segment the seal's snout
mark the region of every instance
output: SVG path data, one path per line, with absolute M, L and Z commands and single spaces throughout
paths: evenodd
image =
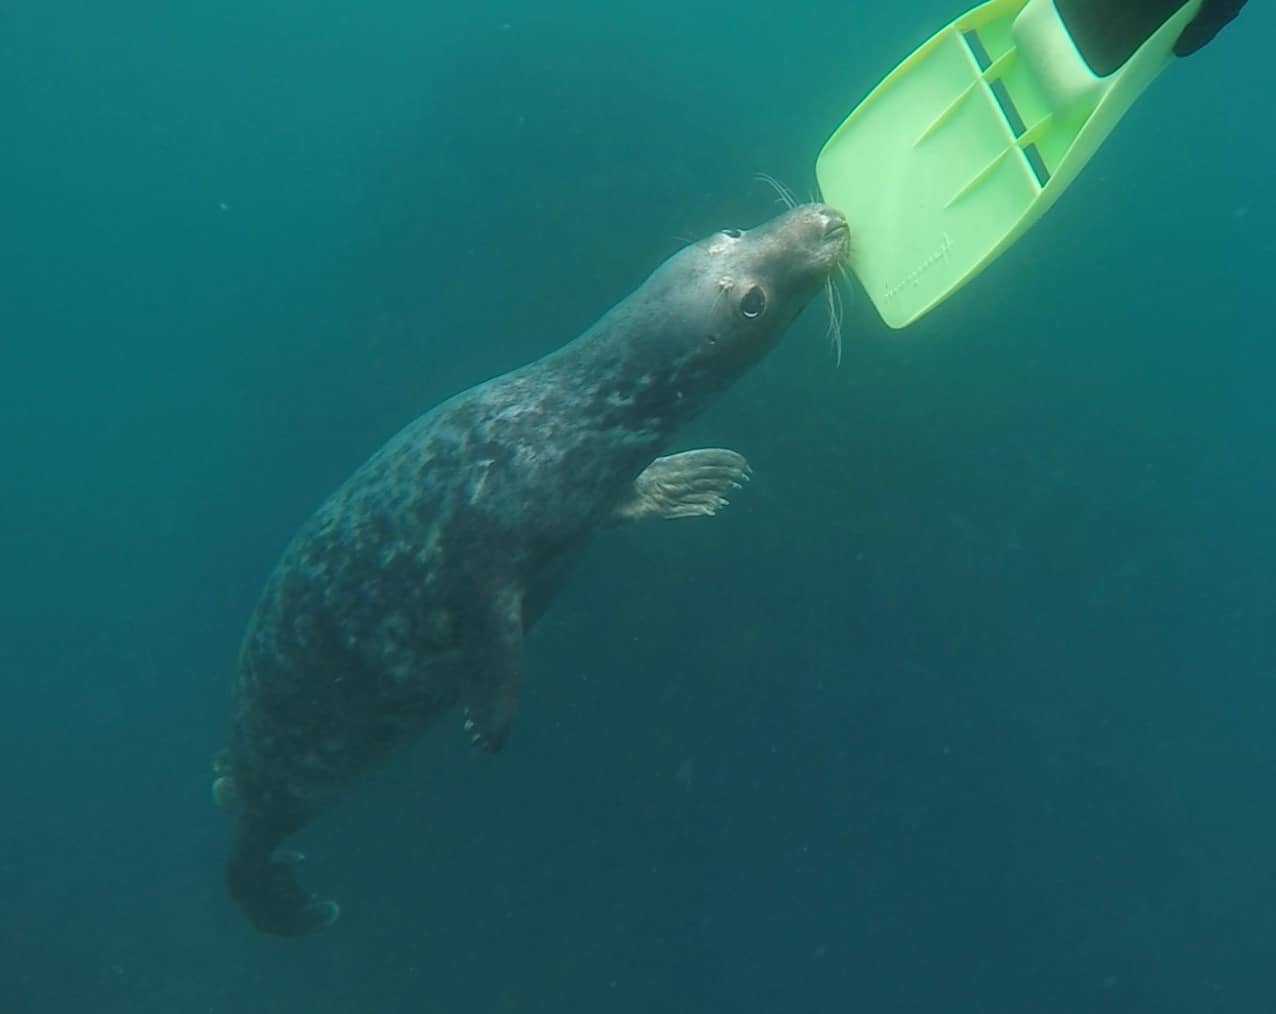
M 845 237 L 849 235 L 849 225 L 843 214 L 835 209 L 829 208 L 823 208 L 822 213 L 824 220 L 824 234 L 826 238 Z
M 826 204 L 812 203 L 795 207 L 772 223 L 774 231 L 790 249 L 804 251 L 806 255 L 803 259 L 811 269 L 820 272 L 831 272 L 837 263 L 848 256 L 850 245 L 850 229 L 846 218 L 842 212 Z
M 822 224 L 826 234 L 830 235 L 836 232 L 847 230 L 848 226 L 844 214 L 831 206 L 824 204 L 813 204 L 809 206 L 811 214 L 817 218 Z
M 824 240 L 832 243 L 836 247 L 838 259 L 844 258 L 849 251 L 849 240 L 850 232 L 849 225 L 843 213 L 828 205 L 819 204 L 811 206 L 812 215 L 816 218 L 821 231 L 821 235 Z

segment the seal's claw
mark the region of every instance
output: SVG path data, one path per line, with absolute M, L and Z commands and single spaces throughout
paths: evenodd
M 630 493 L 613 511 L 613 521 L 625 522 L 654 518 L 668 519 L 697 516 L 713 516 L 729 504 L 726 494 L 747 482 L 751 474 L 747 461 L 742 455 L 726 449 L 708 448 L 684 452 L 657 459 L 638 476 Z
M 340 904 L 330 899 L 318 901 L 312 902 L 309 912 L 312 919 L 315 930 L 326 928 L 334 924 L 340 916 Z

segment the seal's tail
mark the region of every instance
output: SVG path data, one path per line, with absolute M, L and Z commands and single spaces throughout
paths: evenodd
M 294 872 L 302 857 L 300 853 L 276 850 L 282 835 L 262 833 L 246 827 L 237 837 L 225 872 L 227 889 L 251 923 L 262 932 L 280 936 L 300 936 L 312 933 L 331 925 L 339 916 L 339 907 L 335 902 L 318 898 L 300 886 Z

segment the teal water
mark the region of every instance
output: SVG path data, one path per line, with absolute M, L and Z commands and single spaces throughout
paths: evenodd
M 543 353 L 587 326 L 684 240 L 776 212 L 758 170 L 809 190 L 818 146 L 874 81 L 957 10 L 934 0 L 905 5 L 601 4 L 49 3 L 0 10 L 0 424 L 3 428 L 0 867 L 3 1009 L 17 1012 L 548 1011 L 1268 1012 L 1276 1008 L 1276 642 L 1271 288 L 1276 251 L 1268 54 L 1276 15 L 1256 2 L 1216 42 L 1160 79 L 1056 209 L 980 280 L 907 332 L 888 332 L 863 296 L 850 303 L 842 367 L 828 359 L 820 311 L 808 312 L 778 351 L 687 433 L 681 446 L 730 445 L 750 457 L 756 480 L 721 519 L 614 533 L 601 542 L 529 644 L 529 684 L 512 742 L 499 758 L 477 757 L 446 727 L 303 836 L 312 880 L 345 903 L 339 927 L 298 945 L 247 931 L 220 889 L 227 826 L 209 800 L 209 760 L 224 741 L 235 650 L 260 586 L 286 539 L 315 504 L 401 423 L 442 397 Z

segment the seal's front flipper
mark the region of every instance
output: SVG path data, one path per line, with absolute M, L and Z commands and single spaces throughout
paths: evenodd
M 915 51 L 878 85 L 829 139 L 817 159 L 816 173 L 823 199 L 844 213 L 854 239 L 851 265 L 885 322 L 896 329 L 908 325 L 981 272 L 1042 216 L 1077 176 L 1129 108 L 1172 58 L 1175 42 L 1200 9 L 1202 0 L 1158 0 L 1151 24 L 1136 15 L 1137 4 L 1097 0 L 988 0 L 961 16 Z M 1105 25 L 1096 38 L 1077 29 L 1085 7 Z M 1133 36 L 1121 25 L 1136 25 Z
M 657 459 L 637 477 L 628 495 L 614 507 L 610 520 L 614 523 L 624 523 L 652 518 L 669 519 L 696 516 L 712 516 L 728 505 L 727 495 L 747 482 L 751 473 L 745 457 L 733 451 L 715 447 L 684 452 Z
M 289 937 L 306 935 L 330 926 L 339 917 L 339 907 L 335 902 L 318 898 L 301 887 L 296 878 L 295 871 L 302 858 L 300 853 L 275 850 L 279 835 L 242 832 L 234 845 L 226 870 L 226 881 L 229 892 L 251 923 L 263 933 Z
M 466 623 L 461 690 L 465 730 L 475 744 L 490 752 L 498 751 L 506 740 L 517 706 L 523 635 L 523 595 L 511 584 L 498 587 L 476 603 L 470 620 Z

